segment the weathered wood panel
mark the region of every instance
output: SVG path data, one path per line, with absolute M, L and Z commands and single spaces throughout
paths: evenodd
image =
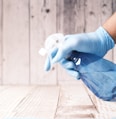
M 113 50 L 113 60 L 116 64 L 116 45 L 115 48 Z M 113 4 L 113 13 L 116 12 L 116 0 L 111 0 L 113 1 L 112 6 Z
M 3 65 L 3 83 L 6 84 L 28 84 L 29 80 L 29 25 L 28 0 L 13 0 L 7 1 L 9 0 L 4 0 L 3 3 L 3 24 L 3 60 L 4 58 Z
M 57 80 L 56 69 L 55 65 L 50 72 L 45 72 L 44 69 L 45 57 L 43 57 L 38 54 L 38 50 L 42 47 L 44 47 L 44 43 L 47 37 L 52 34 L 55 33 L 56 33 L 56 0 L 50 1 L 52 0 L 31 0 L 30 9 L 31 13 L 30 18 L 30 29 L 30 58 L 31 68 L 30 72 L 31 76 L 31 84 L 56 84 Z
M 94 0 L 91 0 L 91 3 L 90 0 L 86 0 L 85 5 L 85 24 L 86 22 L 85 27 L 85 32 L 91 32 L 95 30 L 105 22 L 105 20 L 107 20 L 112 14 L 112 1 L 110 0 L 96 0 L 98 1 Z M 112 54 L 112 50 L 108 52 L 105 57 L 106 58 L 112 61 L 112 56 L 113 58 Z
M 57 0 L 57 17 L 56 15 L 57 19 L 57 31 L 59 32 L 63 32 L 65 34 L 73 34 L 83 32 L 84 28 L 84 0 Z
M 66 73 L 64 69 L 63 69 L 58 65 L 54 65 L 50 72 L 45 72 L 44 67 L 45 57 L 41 57 L 38 53 L 39 49 L 44 46 L 44 42 L 48 35 L 59 32 L 66 34 L 72 34 L 84 32 L 90 32 L 96 30 L 108 17 L 112 15 L 112 11 L 114 12 L 116 9 L 116 0 L 78 0 L 52 0 L 54 1 L 48 0 L 14 0 L 6 1 L 8 0 L 0 0 L 0 81 L 1 83 L 1 65 L 3 64 L 2 70 L 3 74 L 3 84 L 57 84 L 57 80 L 61 84 L 62 82 L 65 83 L 77 84 L 78 81 L 75 80 Z M 110 60 L 113 59 L 116 63 L 116 49 L 115 47 L 112 54 L 112 49 L 105 57 Z M 1 34 L 1 28 L 3 25 L 3 34 Z M 3 7 L 3 16 L 1 18 L 2 12 Z M 3 24 L 1 24 L 2 18 L 3 20 Z M 2 1 L 4 2 L 2 7 Z M 3 40 L 1 39 L 3 35 Z M 3 54 L 3 59 L 2 57 Z
M 0 0 L 0 85 L 2 81 L 2 0 Z
M 84 0 L 57 0 L 57 32 L 61 32 L 65 34 L 65 35 L 67 34 L 71 34 L 80 33 L 84 31 Z M 68 81 L 70 81 L 76 83 L 74 79 L 71 76 L 70 78 L 64 69 L 62 69 L 59 65 L 58 67 L 58 77 L 59 83 L 63 83 L 61 82 L 64 81 L 64 83 Z
M 101 0 L 95 1 L 97 0 L 91 0 L 91 2 L 88 0 L 86 0 L 85 3 L 85 24 L 86 22 L 85 26 L 85 30 L 86 32 L 90 32 L 95 30 L 106 21 L 109 17 L 110 16 L 112 15 L 112 1 L 106 0 Z
M 113 13 L 116 12 L 116 0 L 112 0 L 112 7 L 113 11 L 112 9 Z

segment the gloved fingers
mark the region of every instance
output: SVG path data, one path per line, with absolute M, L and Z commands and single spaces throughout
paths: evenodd
M 69 54 L 73 51 L 89 52 L 88 50 L 90 49 L 91 45 L 89 42 L 87 47 L 87 43 L 85 42 L 88 42 L 84 39 L 88 39 L 84 36 L 86 35 L 82 35 L 80 34 L 78 35 L 67 35 L 64 37 L 64 41 L 62 45 L 60 46 L 56 55 L 53 60 L 53 63 L 59 62 L 60 60 L 69 56 L 71 55 Z M 86 41 L 83 41 L 84 40 Z
M 91 53 L 93 53 L 94 55 L 94 53 L 96 50 L 96 48 L 92 47 L 96 44 L 97 46 L 96 40 L 93 40 L 95 36 L 93 33 L 88 33 L 90 34 L 85 33 L 81 33 L 81 34 L 67 35 L 65 37 L 65 42 L 64 40 L 65 44 L 64 42 L 65 49 L 68 48 L 66 49 L 71 49 L 78 52 Z M 95 51 L 94 50 L 95 48 Z
M 51 50 L 48 55 L 45 62 L 44 69 L 45 71 L 49 71 L 51 67 L 52 63 L 52 60 L 56 54 L 58 50 L 58 48 L 55 48 Z
M 65 59 L 63 59 L 59 62 L 62 66 L 63 67 L 66 69 L 75 69 L 75 64 L 71 61 L 69 61 L 64 58 Z
M 50 58 L 48 55 L 45 62 L 44 69 L 45 71 L 49 71 L 51 67 L 51 63 Z
M 72 51 L 72 46 L 74 46 L 70 44 L 69 41 L 65 41 L 67 42 L 63 42 L 63 44 L 59 47 L 58 51 L 52 61 L 54 63 L 58 62 L 62 59 L 68 57 L 69 55 Z
M 71 69 L 67 69 L 67 71 L 66 69 L 67 73 L 76 79 L 80 80 L 78 79 L 80 79 L 80 75 L 79 72 Z
M 73 76 L 75 79 L 80 79 L 79 72 L 75 70 L 75 64 L 71 61 L 65 60 L 67 59 L 62 59 L 60 62 L 60 64 L 64 67 L 62 68 L 66 68 L 65 69 L 69 75 Z
M 64 59 L 64 55 L 65 53 L 61 47 L 58 49 L 58 51 L 55 57 L 53 58 L 52 63 L 54 63 L 59 62 L 63 57 Z
M 56 47 L 52 49 L 49 53 L 50 54 L 48 54 L 51 59 L 52 60 L 56 55 L 58 51 L 58 48 Z
M 54 64 L 55 62 L 59 62 L 62 58 L 64 58 L 70 53 L 73 51 L 88 53 L 94 54 L 99 56 L 102 57 L 105 55 L 108 50 L 114 47 L 114 43 L 113 41 L 104 30 L 103 28 L 99 28 L 96 32 L 86 33 L 75 34 L 69 35 L 64 36 L 64 40 L 63 45 L 59 48 L 58 52 L 54 58 L 53 60 Z

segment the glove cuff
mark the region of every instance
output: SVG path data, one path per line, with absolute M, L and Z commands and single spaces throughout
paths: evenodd
M 107 31 L 101 26 L 97 29 L 96 33 L 97 32 L 100 38 L 102 43 L 103 43 L 104 49 L 106 52 L 106 54 L 108 50 L 112 49 L 115 45 L 115 43 L 113 39 Z

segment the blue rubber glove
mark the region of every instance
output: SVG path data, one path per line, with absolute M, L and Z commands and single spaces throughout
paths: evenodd
M 87 33 L 78 34 L 74 35 L 69 35 L 65 36 L 65 39 L 63 44 L 62 47 L 60 47 L 56 55 L 52 61 L 54 63 L 58 62 L 62 59 L 66 57 L 67 57 L 68 54 L 73 51 L 88 53 L 94 54 L 99 56 L 102 57 L 107 53 L 107 51 L 113 48 L 115 43 L 114 44 L 114 40 L 111 37 L 105 30 L 103 27 L 99 27 L 95 32 Z
M 76 77 L 78 73 L 78 75 L 87 87 L 98 97 L 104 100 L 111 101 L 116 101 L 116 64 L 113 63 L 98 56 L 86 53 L 82 53 L 78 52 L 78 53 L 75 52 L 70 56 L 72 60 L 73 59 L 77 57 L 81 59 L 81 61 L 80 65 L 76 65 L 74 59 L 73 61 L 73 65 L 72 62 L 65 59 L 60 61 L 61 65 L 69 72 L 70 72 L 69 74 L 73 76 L 74 78 L 78 78 Z M 70 73 L 72 72 L 72 74 Z M 73 75 L 74 74 L 76 75 Z
M 115 43 L 114 42 L 110 35 L 105 31 L 103 27 L 99 27 L 95 32 L 89 33 L 85 33 L 73 35 L 69 35 L 65 36 L 65 39 L 62 46 L 58 49 L 54 51 L 54 48 L 47 58 L 46 61 L 44 70 L 45 69 L 46 71 L 50 70 L 51 64 L 51 63 L 55 63 L 60 61 L 61 60 L 66 58 L 69 53 L 71 53 L 73 51 L 88 53 L 94 54 L 99 56 L 102 57 L 107 53 L 107 51 L 113 48 Z M 51 60 L 50 62 L 50 58 L 49 56 L 52 56 Z
M 77 70 L 74 69 L 76 68 L 74 63 L 72 63 L 74 62 L 70 60 L 69 62 L 69 59 L 63 58 L 62 61 L 61 59 L 59 63 L 64 67 L 67 72 L 68 73 L 70 73 L 68 74 L 72 76 L 76 79 L 80 79 L 79 72 L 78 74 Z M 45 68 L 44 66 L 45 71 L 49 71 L 52 66 L 50 65 L 52 65 L 52 61 L 50 61 L 54 58 L 58 51 L 58 48 L 53 48 L 55 49 L 52 49 L 50 53 L 48 54 L 45 64 Z

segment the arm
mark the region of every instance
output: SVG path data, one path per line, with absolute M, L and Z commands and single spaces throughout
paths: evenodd
M 103 24 L 103 28 L 110 34 L 116 44 L 116 12 Z

